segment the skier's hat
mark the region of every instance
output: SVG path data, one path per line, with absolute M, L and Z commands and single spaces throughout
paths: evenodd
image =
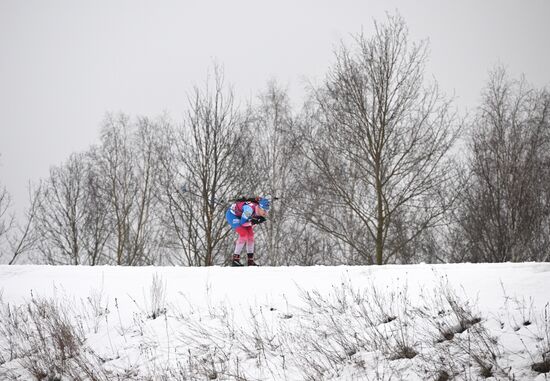
M 269 211 L 270 207 L 270 203 L 269 199 L 263 197 L 259 199 L 258 204 L 260 208 L 266 211 Z

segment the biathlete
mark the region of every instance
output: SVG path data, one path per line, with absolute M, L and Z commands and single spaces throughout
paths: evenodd
M 232 259 L 232 266 L 244 266 L 240 261 L 240 254 L 245 245 L 247 249 L 248 266 L 257 266 L 254 260 L 254 235 L 253 226 L 265 222 L 270 208 L 270 202 L 267 198 L 259 197 L 254 198 L 240 199 L 229 207 L 226 213 L 226 217 L 227 221 L 234 231 L 238 234 Z

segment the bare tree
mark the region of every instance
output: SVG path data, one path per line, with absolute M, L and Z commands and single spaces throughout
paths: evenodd
M 161 213 L 161 224 L 166 232 L 164 246 L 168 249 L 174 251 L 175 255 L 169 258 L 169 263 L 184 265 L 199 265 L 198 248 L 193 220 L 192 212 L 198 201 L 197 196 L 188 194 L 184 184 L 184 177 L 182 173 L 181 161 L 178 157 L 179 147 L 185 144 L 175 144 L 181 137 L 179 130 L 170 125 L 164 137 L 157 147 L 161 163 L 160 177 L 161 193 L 160 199 L 164 213 Z
M 11 257 L 8 263 L 9 265 L 13 265 L 18 259 L 31 252 L 35 248 L 37 240 L 37 235 L 33 227 L 38 205 L 38 198 L 34 196 L 34 194 L 29 183 L 29 197 L 30 201 L 29 206 L 24 216 L 24 224 L 22 225 L 16 223 L 11 230 L 11 231 L 7 236 L 7 250 Z
M 457 136 L 453 128 L 454 115 L 451 111 L 450 104 L 440 93 L 436 83 L 427 88 L 423 79 L 428 45 L 424 42 L 409 44 L 406 24 L 400 16 L 388 16 L 387 25 L 375 24 L 374 35 L 368 39 L 362 34 L 356 37 L 356 49 L 352 51 L 343 45 L 336 55 L 336 63 L 328 74 L 324 85 L 314 93 L 318 110 L 311 114 L 317 123 L 306 127 L 303 136 L 305 144 L 304 154 L 315 167 L 307 181 L 319 207 L 311 208 L 310 221 L 320 229 L 345 242 L 367 263 L 383 264 L 395 258 L 405 245 L 439 222 L 448 205 L 441 192 L 452 173 L 447 154 Z M 391 233 L 398 216 L 401 223 L 409 227 L 406 237 L 398 242 L 393 240 Z
M 112 228 L 108 220 L 108 206 L 101 188 L 104 176 L 100 175 L 97 165 L 93 160 L 97 157 L 93 148 L 88 152 L 71 155 L 67 161 L 61 165 L 51 169 L 49 177 L 43 181 L 34 193 L 35 205 L 35 213 L 33 221 L 33 229 L 41 236 L 37 243 L 37 249 L 42 259 L 51 264 L 80 264 L 93 265 L 114 263 L 107 250 L 107 244 L 112 234 Z
M 129 265 L 158 263 L 161 255 L 160 244 L 162 236 L 158 220 L 157 204 L 158 172 L 160 165 L 157 148 L 161 126 L 146 118 L 138 118 L 134 125 L 127 116 L 107 116 L 102 132 L 102 144 L 98 147 L 92 147 L 89 152 L 72 155 L 66 163 L 50 170 L 50 175 L 35 192 L 36 206 L 33 227 L 41 236 L 36 247 L 48 264 L 110 264 Z
M 102 187 L 102 181 L 103 177 L 99 172 L 99 168 L 93 160 L 95 147 L 92 147 L 88 154 L 86 174 L 84 181 L 84 191 L 86 195 L 84 200 L 85 218 L 82 228 L 81 241 L 81 248 L 86 252 L 87 261 L 88 265 L 110 264 L 114 263 L 114 259 L 110 257 L 107 249 L 107 245 L 113 234 L 113 229 L 109 222 L 109 210 Z
M 14 224 L 14 216 L 8 213 L 10 209 L 11 203 L 11 198 L 5 187 L 1 187 L 0 190 L 0 241 L 2 241 L 7 233 L 10 231 Z
M 131 258 L 145 258 L 151 263 L 159 263 L 161 258 L 157 257 L 162 253 L 160 248 L 163 235 L 159 225 L 159 214 L 157 210 L 159 203 L 158 192 L 160 188 L 158 182 L 158 173 L 161 167 L 161 163 L 158 153 L 158 148 L 161 137 L 165 132 L 166 125 L 163 118 L 153 121 L 147 118 L 139 118 L 137 122 L 137 129 L 134 136 L 134 142 L 136 159 L 135 174 L 138 184 L 135 202 L 135 217 L 132 231 Z
M 295 240 L 299 238 L 296 217 L 292 215 L 293 207 L 293 195 L 296 186 L 295 173 L 297 166 L 299 140 L 294 139 L 292 131 L 294 124 L 290 102 L 287 91 L 279 86 L 275 81 L 271 81 L 264 92 L 259 95 L 259 102 L 254 111 L 254 120 L 251 126 L 255 144 L 251 147 L 253 166 L 252 170 L 255 180 L 251 186 L 254 193 L 259 194 L 273 195 L 281 199 L 272 203 L 269 215 L 269 224 L 261 225 L 259 230 L 266 233 L 260 235 L 266 239 L 266 250 L 261 252 L 260 257 L 264 256 L 264 263 L 278 264 L 287 262 L 290 252 L 295 246 Z
M 131 231 L 132 209 L 137 191 L 137 184 L 133 173 L 135 163 L 133 153 L 130 147 L 131 124 L 129 116 L 121 115 L 108 115 L 104 122 L 101 133 L 101 145 L 94 153 L 98 156 L 94 157 L 99 169 L 99 173 L 103 176 L 101 188 L 110 211 L 110 221 L 114 229 L 112 247 L 116 265 L 133 265 L 130 245 L 130 239 Z
M 0 260 L 3 260 L 4 254 L 7 248 L 7 238 L 10 231 L 14 228 L 15 224 L 15 219 L 14 215 L 10 213 L 11 201 L 11 197 L 6 188 L 0 186 Z
M 15 223 L 15 219 L 14 215 L 10 213 L 11 201 L 11 197 L 7 189 L 0 184 L 0 260 L 2 259 L 4 250 L 3 249 L 6 240 L 7 234 L 13 227 Z
M 38 245 L 38 249 L 47 262 L 53 264 L 81 264 L 86 261 L 81 251 L 81 231 L 85 218 L 85 212 L 83 199 L 85 198 L 84 182 L 85 176 L 85 164 L 82 155 L 73 154 L 64 165 L 51 168 L 49 177 L 37 191 L 35 196 L 38 201 L 34 221 L 34 225 L 41 237 Z
M 473 123 L 470 145 L 470 184 L 462 192 L 461 212 L 459 216 L 460 233 L 456 236 L 458 244 L 453 260 L 459 260 L 497 262 L 510 261 L 547 260 L 549 255 L 550 205 L 550 94 L 545 90 L 539 91 L 529 87 L 524 78 L 518 81 L 510 79 L 504 69 L 500 67 L 492 71 L 476 118 Z
M 116 265 L 142 265 L 155 263 L 159 241 L 159 232 L 155 212 L 157 182 L 156 177 L 160 164 L 157 147 L 158 134 L 162 133 L 160 125 L 146 118 L 139 118 L 134 125 L 128 116 L 122 114 L 118 115 L 108 115 L 103 126 L 101 136 L 101 144 L 94 152 L 94 162 L 101 177 L 99 188 L 102 194 L 100 199 L 105 202 L 109 213 L 109 222 L 115 231 L 109 241 Z
M 164 169 L 165 201 L 168 212 L 166 218 L 172 228 L 172 244 L 184 252 L 180 262 L 193 266 L 208 266 L 227 262 L 226 243 L 229 231 L 224 215 L 227 204 L 221 202 L 240 192 L 239 183 L 242 167 L 247 159 L 243 153 L 243 148 L 248 147 L 249 141 L 243 133 L 247 121 L 235 106 L 232 91 L 225 88 L 222 68 L 215 66 L 213 88 L 211 81 L 207 81 L 205 91 L 196 87 L 189 99 L 189 106 L 183 127 L 173 131 L 170 143 L 164 145 L 164 151 L 171 154 L 163 156 Z

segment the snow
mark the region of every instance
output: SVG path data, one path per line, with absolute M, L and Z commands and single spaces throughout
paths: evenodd
M 53 300 L 84 337 L 85 358 L 112 377 L 124 375 L 130 379 L 207 379 L 288 380 L 319 379 L 350 380 L 414 380 L 437 379 L 443 370 L 455 372 L 455 379 L 481 379 L 479 360 L 492 366 L 489 379 L 546 380 L 550 375 L 533 371 L 531 365 L 550 355 L 550 263 L 489 264 L 281 267 L 236 268 L 224 267 L 195 268 L 169 267 L 0 266 L 0 331 L 5 337 L 0 336 L 0 378 L 33 379 L 25 365 L 24 342 L 10 349 L 10 339 L 22 340 L 8 324 L 16 307 L 23 317 L 35 300 Z M 409 359 L 396 355 L 400 343 L 413 348 L 416 355 Z M 461 333 L 459 316 L 472 318 Z M 441 332 L 453 331 L 454 339 L 442 340 Z M 71 377 L 58 371 L 67 381 Z

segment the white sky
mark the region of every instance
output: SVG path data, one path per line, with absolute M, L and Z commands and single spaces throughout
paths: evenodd
M 155 116 L 166 110 L 175 120 L 181 119 L 187 93 L 194 84 L 202 84 L 214 59 L 224 66 L 226 77 L 243 99 L 253 97 L 273 78 L 288 86 L 293 97 L 299 100 L 306 79 L 320 78 L 332 62 L 334 45 L 363 29 L 368 33 L 372 28 L 372 19 L 384 20 L 386 11 L 398 10 L 407 22 L 412 40 L 429 38 L 431 51 L 427 75 L 433 75 L 448 94 L 455 93 L 460 107 L 474 107 L 491 68 L 498 63 L 504 64 L 515 77 L 524 72 L 528 81 L 538 87 L 550 85 L 550 0 L 509 1 L 505 0 L 428 1 L 292 0 L 265 1 L 261 0 L 182 0 L 178 1 L 102 0 L 87 1 L 65 0 L 0 0 L 0 185 L 6 185 L 18 210 L 27 205 L 27 182 L 47 176 L 49 167 L 61 163 L 73 152 L 85 150 L 97 140 L 100 122 L 107 111 L 122 111 L 129 114 Z

